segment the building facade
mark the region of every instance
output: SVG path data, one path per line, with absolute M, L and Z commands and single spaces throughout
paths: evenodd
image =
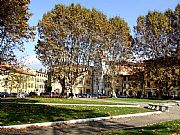
M 64 83 L 62 83 L 58 76 L 52 78 L 51 83 L 52 88 L 52 92 L 57 93 L 63 93 L 63 87 L 66 88 L 66 93 L 74 93 L 74 95 L 81 94 L 91 94 L 112 96 L 113 91 L 117 97 L 121 97 L 125 96 L 134 97 L 161 98 L 168 97 L 172 98 L 180 97 L 180 60 L 174 57 L 162 58 L 155 60 L 149 60 L 144 62 L 144 64 L 140 63 L 130 63 L 117 64 L 112 67 L 104 61 L 101 57 L 97 57 L 93 67 L 86 67 L 81 65 L 77 65 L 71 66 L 71 69 L 68 68 L 70 72 L 71 76 L 68 76 L 75 80 L 73 80 L 73 84 L 71 85 L 72 80 L 64 79 Z M 41 70 L 37 71 L 32 69 L 23 67 L 23 68 L 14 67 L 6 64 L 0 66 L 0 92 L 16 93 L 20 93 L 24 92 L 27 93 L 34 92 L 39 94 L 46 91 L 48 77 L 47 73 Z
M 5 64 L 0 66 L 0 92 L 6 92 L 10 94 L 15 93 L 17 94 L 22 93 L 27 93 L 27 94 L 31 92 L 35 92 L 38 94 L 42 92 L 44 92 L 44 81 L 47 80 L 47 76 L 45 72 L 39 71 L 34 70 L 26 67 L 20 67 L 22 68 L 12 66 L 12 65 Z
M 180 97 L 180 59 L 179 59 L 175 57 L 167 57 L 165 58 L 161 58 L 157 60 L 151 60 L 145 61 L 144 81 L 145 87 L 145 96 L 151 98 L 149 97 L 164 98 L 162 97 L 167 98 Z
M 34 88 L 37 94 L 40 95 L 40 93 L 46 92 L 45 91 L 45 83 L 48 79 L 48 76 L 46 72 L 44 72 L 41 70 L 37 71 L 36 69 L 35 74 L 35 78 L 34 87 L 36 88 Z

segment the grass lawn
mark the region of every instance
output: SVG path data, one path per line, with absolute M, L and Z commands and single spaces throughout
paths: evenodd
M 53 103 L 68 104 L 99 104 L 114 105 L 118 105 L 116 104 L 121 105 L 121 104 L 124 105 L 128 105 L 128 102 L 127 104 L 121 103 L 104 102 L 98 102 L 98 100 L 91 101 L 85 100 L 72 99 L 58 98 L 27 98 L 23 99 L 17 98 L 2 98 L 1 100 L 0 98 L 0 102 L 25 102 L 38 103 L 36 102 L 43 103 Z
M 161 103 L 174 102 L 171 100 L 160 100 L 146 99 L 132 98 L 107 98 L 107 100 L 117 101 L 121 101 L 134 102 L 143 102 L 156 103 Z
M 26 105 L 13 103 L 14 104 L 6 104 L 2 103 L 4 104 L 0 104 L 0 125 L 9 125 L 35 123 L 53 121 L 58 121 L 76 119 L 91 118 L 108 116 L 125 114 L 129 114 L 146 112 L 151 111 L 146 109 L 138 108 L 128 108 L 102 107 L 96 107 L 76 106 L 58 106 L 38 105 L 27 104 Z
M 151 126 L 147 126 L 139 128 L 135 128 L 123 130 L 118 130 L 110 132 L 105 132 L 105 135 L 140 135 L 138 134 L 143 135 L 180 135 L 180 120 L 176 120 L 176 121 L 165 122 L 157 124 Z

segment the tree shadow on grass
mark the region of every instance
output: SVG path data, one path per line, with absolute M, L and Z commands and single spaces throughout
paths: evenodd
M 26 124 L 33 123 L 48 122 L 61 121 L 73 119 L 80 119 L 96 117 L 102 117 L 107 116 L 109 115 L 104 112 L 98 113 L 93 110 L 89 109 L 80 109 L 75 107 L 74 106 L 72 110 L 71 107 L 59 106 L 53 106 L 29 104 L 19 104 L 15 103 L 9 104 L 2 103 L 4 104 L 0 104 L 0 125 L 4 125 L 3 126 L 7 125 Z
M 39 101 L 35 100 L 31 100 L 27 98 L 0 98 L 0 103 L 7 102 L 17 102 L 15 103 L 19 102 L 23 102 L 32 103 L 36 103 Z

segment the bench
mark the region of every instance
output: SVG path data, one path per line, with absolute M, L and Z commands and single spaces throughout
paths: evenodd
M 148 108 L 154 110 L 155 110 L 159 111 L 157 110 L 161 111 L 166 112 L 164 111 L 169 111 L 169 106 L 165 105 L 155 104 L 151 103 L 147 104 L 149 105 Z
M 159 110 L 165 112 L 165 111 L 169 111 L 169 106 L 165 105 L 159 105 Z
M 180 106 L 180 101 L 176 101 L 176 105 L 179 106 Z

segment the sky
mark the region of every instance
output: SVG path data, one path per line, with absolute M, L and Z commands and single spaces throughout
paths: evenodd
M 132 35 L 133 33 L 133 27 L 134 25 L 135 27 L 137 18 L 141 15 L 145 15 L 150 11 L 154 11 L 154 10 L 162 12 L 169 8 L 174 10 L 177 4 L 180 3 L 180 0 L 31 0 L 31 2 L 29 6 L 29 12 L 33 14 L 34 15 L 30 18 L 29 23 L 32 27 L 32 25 L 37 25 L 38 21 L 42 19 L 43 14 L 53 9 L 56 4 L 62 4 L 68 6 L 72 3 L 79 4 L 84 7 L 90 9 L 94 8 L 102 12 L 109 17 L 119 16 L 123 19 L 128 23 L 131 30 Z M 41 65 L 39 60 L 37 60 L 36 55 L 34 50 L 34 46 L 38 40 L 38 36 L 37 35 L 35 40 L 25 44 L 25 48 L 26 48 L 24 53 L 19 53 L 18 51 L 18 57 L 26 56 L 26 60 L 25 64 L 30 67 L 35 69 L 39 69 L 43 67 Z

